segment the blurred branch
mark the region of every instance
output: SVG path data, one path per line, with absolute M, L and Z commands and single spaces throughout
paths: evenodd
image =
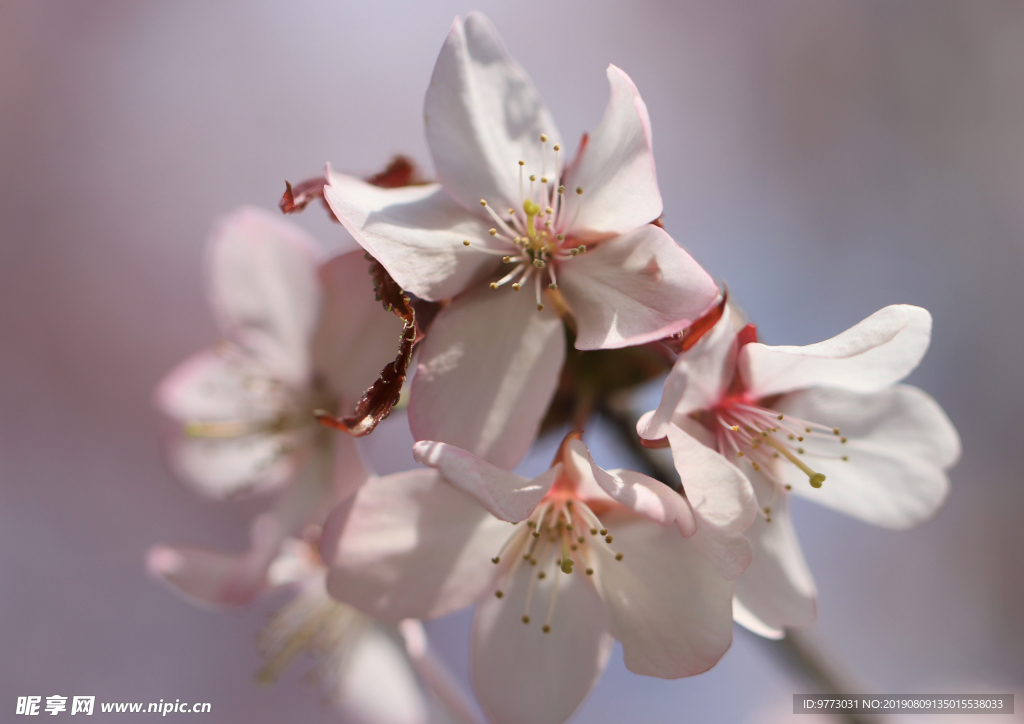
M 766 639 L 751 633 L 779 659 L 781 664 L 823 696 L 830 698 L 846 699 L 853 698 L 847 681 L 828 661 L 806 633 L 791 628 L 781 640 Z M 638 463 L 637 470 L 657 479 L 678 491 L 682 488 L 676 470 L 664 464 L 647 448 L 640 443 L 631 414 L 602 401 L 595 410 L 614 430 L 623 444 Z M 836 718 L 849 724 L 879 724 L 882 720 L 876 715 L 869 719 L 855 713 L 833 713 Z

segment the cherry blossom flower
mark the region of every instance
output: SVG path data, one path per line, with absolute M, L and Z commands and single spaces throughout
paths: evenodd
M 960 455 L 959 435 L 933 398 L 915 387 L 896 384 L 918 365 L 930 342 L 931 318 L 926 310 L 905 304 L 886 307 L 836 337 L 803 347 L 758 344 L 752 324 L 736 332 L 730 310 L 723 305 L 720 319 L 691 349 L 680 356 L 667 380 L 659 408 L 641 418 L 637 431 L 648 440 L 667 438 L 688 495 L 690 456 L 705 445 L 741 466 L 757 498 L 760 514 L 746 533 L 754 547 L 753 561 L 736 585 L 735 617 L 738 622 L 763 636 L 782 637 L 784 627 L 810 624 L 816 616 L 816 591 L 791 525 L 788 495 L 800 496 L 873 524 L 893 529 L 906 529 L 930 519 L 942 504 L 948 492 L 947 470 Z
M 256 680 L 271 684 L 302 652 L 310 655 L 315 663 L 309 675 L 348 723 L 359 724 L 427 724 L 438 721 L 437 710 L 443 711 L 442 721 L 476 722 L 472 708 L 447 671 L 430 652 L 421 625 L 416 621 L 403 621 L 400 627 L 386 626 L 329 597 L 325 584 L 326 571 L 314 546 L 304 540 L 288 538 L 265 572 L 266 589 L 293 588 L 296 594 L 271 619 L 256 641 L 264 662 Z M 241 556 L 207 551 L 204 556 L 184 555 L 171 548 L 154 548 L 148 560 L 151 572 L 165 581 L 192 602 L 203 606 L 237 603 L 222 596 L 237 577 L 234 568 L 244 567 L 257 555 L 258 542 L 251 551 Z M 193 584 L 199 578 L 207 582 L 204 588 Z
M 178 365 L 160 384 L 155 397 L 159 408 L 182 427 L 171 444 L 170 459 L 176 471 L 200 493 L 217 498 L 236 497 L 245 493 L 283 490 L 272 511 L 254 520 L 250 552 L 240 559 L 183 547 L 175 553 L 198 563 L 165 572 L 181 588 L 201 598 L 224 603 L 243 603 L 257 595 L 265 584 L 265 573 L 285 537 L 320 519 L 368 477 L 353 440 L 316 424 L 312 410 L 349 408 L 394 352 L 402 324 L 377 304 L 361 249 L 324 261 L 314 242 L 297 226 L 256 208 L 245 208 L 225 218 L 211 236 L 208 254 L 210 300 L 226 340 Z
M 421 349 L 410 401 L 410 422 L 415 438 L 441 440 L 464 447 L 499 467 L 512 468 L 527 450 L 553 392 L 564 355 L 563 327 L 552 307 L 570 310 L 579 329 L 576 344 L 579 349 L 616 348 L 655 340 L 682 329 L 714 302 L 718 292 L 709 275 L 654 222 L 663 210 L 651 148 L 651 132 L 647 109 L 630 77 L 613 65 L 607 70 L 612 93 L 604 118 L 568 165 L 559 132 L 528 77 L 509 54 L 486 17 L 472 12 L 464 21 L 456 18 L 435 66 L 425 101 L 426 135 L 440 183 L 387 190 L 329 170 L 325 197 L 336 216 L 407 292 L 430 301 L 453 299 L 438 315 Z M 451 399 L 475 400 L 458 415 L 450 414 Z
M 384 621 L 437 617 L 478 602 L 472 633 L 472 667 L 475 692 L 488 718 L 497 724 L 519 722 L 558 723 L 568 718 L 599 678 L 616 638 L 623 644 L 626 667 L 638 673 L 671 679 L 700 673 L 712 667 L 730 646 L 732 585 L 687 537 L 697 530 L 688 501 L 659 482 L 633 471 L 600 469 L 578 436 L 568 437 L 549 471 L 530 481 L 445 443 L 421 441 L 414 448 L 415 457 L 436 470 L 416 470 L 371 480 L 327 519 L 321 547 L 330 570 L 327 581 L 329 593 Z

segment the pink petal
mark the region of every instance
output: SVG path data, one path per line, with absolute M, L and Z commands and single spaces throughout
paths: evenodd
M 471 667 L 474 689 L 482 708 L 491 724 L 563 724 L 598 681 L 611 652 L 613 640 L 608 631 L 608 616 L 604 605 L 585 574 L 579 570 L 567 575 L 551 564 L 545 580 L 534 579 L 529 612 L 530 624 L 522 623 L 530 581 L 537 569 L 522 564 L 503 588 L 504 596 L 487 595 L 479 605 L 474 620 L 471 647 Z M 552 599 L 555 594 L 549 633 L 542 633 Z
M 715 451 L 701 443 L 677 426 L 669 425 L 667 433 L 675 466 L 680 476 L 684 493 L 693 511 L 699 534 L 708 539 L 697 544 L 716 559 L 724 576 L 735 578 L 749 560 L 749 548 L 741 541 L 737 540 L 750 525 L 757 514 L 756 500 L 750 483 L 740 470 Z
M 500 263 L 496 256 L 477 250 L 490 242 L 489 228 L 494 224 L 472 215 L 452 200 L 438 184 L 387 189 L 371 185 L 351 176 L 330 172 L 330 184 L 325 189 L 325 198 L 340 221 L 366 251 L 376 258 L 403 289 L 424 299 L 438 301 L 456 295 L 495 269 Z M 471 240 L 469 248 L 463 244 L 465 240 Z
M 879 390 L 904 378 L 918 365 L 929 345 L 931 328 L 931 315 L 923 308 L 907 305 L 892 305 L 882 309 L 839 335 L 823 342 L 802 347 L 792 346 L 771 347 L 757 343 L 745 345 L 741 351 L 738 362 L 741 373 L 752 395 L 761 397 L 818 386 L 833 387 L 862 392 Z
M 807 436 L 803 443 L 807 465 L 827 476 L 821 488 L 811 488 L 805 475 L 791 465 L 779 465 L 779 472 L 793 487 L 793 493 L 873 524 L 894 529 L 905 529 L 921 524 L 934 516 L 949 494 L 949 482 L 944 470 L 954 464 L 960 455 L 960 443 L 956 430 L 934 399 L 915 387 L 900 385 L 879 392 L 863 394 L 831 389 L 816 388 L 787 395 L 777 403 L 778 409 L 787 414 L 838 427 L 849 442 L 843 445 L 831 437 Z M 842 454 L 848 455 L 848 462 L 836 458 Z
M 461 448 L 498 467 L 511 470 L 531 446 L 556 386 L 564 357 L 564 338 L 561 320 L 548 310 L 538 311 L 528 287 L 519 292 L 504 288 L 493 290 L 483 287 L 454 300 L 439 313 L 418 353 L 418 367 L 413 381 L 409 410 L 410 426 L 415 439 L 442 441 Z
M 165 582 L 175 591 L 194 603 L 217 606 L 234 606 L 246 604 L 263 592 L 267 585 L 267 571 L 277 553 L 284 538 L 284 533 L 273 516 L 265 515 L 255 519 L 251 528 L 251 547 L 245 554 L 232 554 L 196 548 L 156 546 L 147 553 L 147 571 L 153 576 Z
M 332 596 L 352 605 L 381 620 L 394 623 L 406 618 L 433 618 L 464 608 L 478 599 L 497 573 L 491 560 L 514 529 L 506 523 L 498 521 L 468 495 L 445 483 L 436 471 L 415 470 L 370 480 L 346 503 L 338 507 L 327 520 L 321 542 L 321 552 L 330 569 L 327 585 Z
M 787 499 L 782 495 L 772 503 L 771 523 L 759 516 L 746 533 L 753 546 L 753 561 L 736 583 L 736 599 L 741 605 L 741 615 L 735 620 L 754 632 L 771 637 L 789 626 L 809 626 L 816 618 L 816 589 L 793 529 Z
M 680 355 L 666 379 L 661 401 L 655 412 L 638 426 L 638 433 L 646 439 L 658 439 L 666 436 L 668 428 L 674 417 L 683 417 L 693 412 L 714 408 L 724 396 L 733 378 L 738 347 L 730 310 L 726 307 L 720 320 L 688 351 Z
M 662 338 L 685 328 L 714 302 L 719 291 L 709 275 L 664 230 L 650 224 L 640 228 L 602 242 L 587 252 L 558 264 L 558 283 L 578 323 L 577 348 L 582 350 L 631 346 Z
M 722 578 L 715 565 L 675 530 L 655 525 L 644 519 L 611 514 L 602 519 L 614 537 L 612 549 L 625 555 L 621 561 L 605 546 L 593 546 L 597 556 L 595 565 L 603 598 L 609 610 L 613 633 L 622 643 L 626 666 L 635 673 L 664 678 L 678 678 L 702 673 L 716 664 L 731 645 L 733 584 Z
M 571 233 L 582 238 L 622 234 L 653 221 L 661 214 L 663 206 L 658 186 L 651 144 L 651 129 L 648 111 L 633 82 L 625 72 L 611 64 L 606 71 L 612 90 L 604 117 L 566 175 L 564 183 L 567 189 L 583 188 L 582 207 Z M 565 213 L 574 214 L 577 198 L 576 193 L 566 193 L 568 202 Z
M 221 220 L 210 239 L 208 264 L 211 302 L 226 336 L 249 351 L 282 381 L 298 385 L 304 384 L 310 373 L 310 345 L 319 313 L 320 288 L 315 274 L 319 258 L 316 243 L 300 228 L 261 209 L 247 207 Z
M 497 209 L 520 208 L 520 160 L 526 161 L 525 174 L 558 176 L 552 146 L 561 143 L 557 129 L 526 73 L 509 55 L 495 29 L 483 14 L 469 13 L 464 23 L 456 18 L 437 60 L 427 93 L 424 109 L 427 139 L 438 178 L 451 196 L 468 209 L 479 210 L 479 200 L 485 199 Z M 547 169 L 543 167 L 541 133 L 548 136 Z
M 519 522 L 530 516 L 554 482 L 555 474 L 553 468 L 533 481 L 494 466 L 455 446 L 429 441 L 421 441 L 414 444 L 413 453 L 416 461 L 438 470 L 447 482 L 459 489 L 474 496 L 483 507 L 500 520 Z
M 574 479 L 589 477 L 615 501 L 630 510 L 659 524 L 667 526 L 674 524 L 682 535 L 688 537 L 696 533 L 696 523 L 692 512 L 686 500 L 662 482 L 637 472 L 628 470 L 617 470 L 605 471 L 595 464 L 587 447 L 579 439 L 568 442 L 567 474 Z
M 339 411 L 350 415 L 355 404 L 365 391 L 377 378 L 382 368 L 395 357 L 403 324 L 397 316 L 384 310 L 380 302 L 376 300 L 368 263 L 362 250 L 334 258 L 319 268 L 319 275 L 324 291 L 324 304 L 314 345 L 315 366 L 327 379 L 333 392 L 339 396 Z

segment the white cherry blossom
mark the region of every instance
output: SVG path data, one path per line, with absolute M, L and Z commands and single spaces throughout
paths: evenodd
M 628 470 L 604 471 L 594 463 L 584 443 L 569 436 L 550 470 L 533 480 L 522 478 L 452 445 L 423 441 L 414 446 L 415 457 L 436 470 L 417 470 L 372 480 L 330 516 L 322 540 L 330 594 L 384 621 L 441 616 L 479 601 L 472 632 L 472 667 L 475 692 L 490 721 L 499 724 L 528 721 L 544 724 L 566 721 L 595 683 L 608 660 L 614 638 L 622 642 L 627 667 L 640 674 L 670 678 L 698 674 L 715 665 L 732 642 L 731 602 L 733 586 L 687 537 L 696 531 L 693 514 L 686 500 L 658 481 Z
M 440 183 L 384 190 L 350 176 L 329 172 L 325 196 L 336 216 L 404 289 L 426 300 L 454 300 L 440 311 L 421 349 L 410 401 L 410 422 L 416 439 L 442 440 L 462 447 L 501 467 L 511 468 L 526 452 L 553 392 L 564 355 L 563 330 L 557 312 L 570 310 L 578 326 L 578 349 L 615 348 L 651 341 L 681 330 L 713 303 L 718 291 L 709 275 L 654 222 L 663 210 L 651 148 L 651 132 L 647 109 L 629 77 L 615 65 L 608 68 L 611 96 L 604 118 L 568 165 L 559 132 L 528 77 L 508 53 L 493 27 L 481 14 L 471 13 L 464 22 L 457 17 L 436 63 L 425 101 L 426 135 Z M 474 399 L 459 415 L 448 414 L 451 399 Z
M 816 616 L 816 591 L 792 527 L 789 512 L 789 494 L 800 496 L 873 524 L 893 529 L 906 529 L 930 519 L 945 500 L 949 484 L 945 472 L 960 455 L 959 435 L 933 398 L 915 387 L 896 384 L 917 366 L 929 345 L 932 318 L 926 310 L 905 304 L 886 307 L 831 340 L 802 347 L 757 344 L 752 324 L 737 332 L 727 306 L 716 324 L 678 359 L 667 380 L 660 407 L 642 418 L 637 428 L 644 439 L 667 439 L 688 495 L 690 456 L 706 445 L 742 468 L 761 511 L 746 534 L 754 546 L 753 562 L 736 584 L 736 621 L 764 636 L 781 637 L 786 626 L 808 625 Z

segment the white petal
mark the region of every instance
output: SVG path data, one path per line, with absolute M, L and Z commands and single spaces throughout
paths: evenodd
M 529 610 L 526 605 L 527 590 L 538 569 L 522 564 L 504 588 L 504 598 L 488 595 L 478 606 L 473 626 L 471 667 L 474 689 L 482 708 L 492 724 L 562 724 L 579 705 L 596 683 L 606 664 L 614 641 L 608 632 L 608 617 L 604 604 L 583 572 L 579 570 L 567 575 L 551 564 L 544 580 L 534 578 Z M 548 633 L 543 633 L 556 579 L 558 587 Z M 521 617 L 528 611 L 531 623 L 524 625 Z
M 736 583 L 736 599 L 742 606 L 741 616 L 735 620 L 755 633 L 773 638 L 786 627 L 808 626 L 815 621 L 817 592 L 792 526 L 788 503 L 784 496 L 779 496 L 771 505 L 771 522 L 760 516 L 748 530 L 746 534 L 752 544 L 754 553 L 752 562 Z
M 330 183 L 325 189 L 325 198 L 340 221 L 359 243 L 382 264 L 403 289 L 427 300 L 437 301 L 454 296 L 481 279 L 500 264 L 496 256 L 478 251 L 479 247 L 492 243 L 488 230 L 493 224 L 471 214 L 452 200 L 438 184 L 387 189 L 374 186 L 353 177 L 331 172 L 329 176 Z M 465 240 L 471 240 L 469 248 L 463 244 Z
M 785 631 L 780 628 L 773 628 L 764 623 L 748 610 L 738 599 L 734 597 L 733 604 L 733 618 L 735 622 L 750 631 L 762 637 L 774 640 L 779 640 L 785 637 Z
M 168 442 L 168 459 L 175 473 L 199 494 L 216 499 L 230 499 L 277 490 L 293 477 L 298 465 L 296 456 L 290 453 L 301 443 L 301 438 L 294 434 L 252 434 L 237 437 L 219 438 L 192 437 L 182 434 Z
M 699 528 L 705 528 L 718 534 L 733 536 L 741 534 L 749 527 L 756 515 L 756 500 L 750 483 L 740 470 L 718 453 L 702 444 L 675 425 L 669 425 L 667 433 L 675 466 L 681 478 L 683 490 L 695 515 Z
M 430 722 L 427 699 L 403 650 L 395 640 L 378 627 L 370 627 L 351 646 L 335 698 L 338 708 L 344 716 L 344 721 L 356 724 L 426 724 Z
M 330 569 L 327 586 L 332 596 L 355 606 L 381 620 L 395 623 L 406 618 L 434 618 L 465 607 L 476 601 L 489 586 L 497 570 L 491 560 L 514 529 L 509 524 L 496 520 L 470 496 L 445 483 L 437 471 L 416 470 L 374 479 L 363 485 L 352 499 L 335 510 L 328 519 L 321 542 L 321 552 Z
M 421 441 L 414 444 L 413 455 L 418 462 L 438 470 L 448 483 L 476 498 L 485 509 L 500 520 L 519 522 L 530 516 L 554 482 L 556 473 L 554 467 L 533 481 L 494 466 L 464 450 L 451 445 L 429 441 Z
M 625 72 L 610 64 L 607 70 L 611 93 L 604 117 L 566 174 L 565 187 L 574 191 L 565 193 L 569 201 L 565 213 L 575 214 L 577 199 L 574 189 L 583 187 L 582 207 L 573 229 L 574 236 L 621 234 L 653 221 L 662 213 L 662 199 L 659 192 L 651 143 L 651 130 L 648 111 L 633 82 Z
M 269 378 L 272 373 L 244 351 L 228 344 L 217 349 L 200 352 L 176 366 L 159 384 L 155 393 L 155 403 L 162 412 L 181 423 L 200 422 L 237 422 L 236 435 L 252 431 L 254 426 L 274 420 L 292 397 Z M 233 430 L 224 428 L 224 434 Z
M 891 305 L 880 310 L 848 330 L 826 341 L 802 347 L 792 346 L 772 347 L 757 343 L 744 345 L 737 362 L 751 395 L 761 397 L 818 386 L 827 386 L 863 392 L 879 390 L 901 380 L 918 365 L 929 345 L 931 329 L 931 315 L 923 308 L 907 305 Z
M 431 650 L 425 630 L 421 622 L 414 619 L 405 619 L 398 625 L 405 642 L 407 655 L 421 680 L 444 706 L 446 713 L 450 714 L 455 721 L 467 724 L 477 724 L 479 719 L 475 704 L 443 662 Z
M 905 529 L 922 523 L 934 516 L 948 494 L 949 482 L 944 470 L 954 464 L 960 453 L 959 438 L 955 429 L 937 403 L 923 391 L 910 386 L 900 385 L 880 392 L 863 394 L 817 388 L 786 395 L 776 405 L 781 412 L 838 428 L 849 441 L 845 446 L 831 436 L 807 436 L 804 442 L 806 463 L 827 477 L 821 489 L 810 488 L 806 477 L 792 466 L 780 464 L 779 469 L 793 487 L 793 493 L 873 524 L 895 529 Z M 845 462 L 836 458 L 844 454 L 850 458 Z
M 680 355 L 666 379 L 661 401 L 658 408 L 642 427 L 638 426 L 639 435 L 647 439 L 658 439 L 666 436 L 668 427 L 674 416 L 685 416 L 692 412 L 709 409 L 717 405 L 725 394 L 734 377 L 738 346 L 730 310 L 726 307 L 721 318 L 691 349 Z
M 576 345 L 578 349 L 616 348 L 640 344 L 668 336 L 684 329 L 713 303 L 718 295 L 718 289 L 709 274 L 662 229 L 653 225 L 647 225 L 601 242 L 591 250 L 558 264 L 558 283 L 577 320 L 579 329 Z
M 697 531 L 692 510 L 685 499 L 662 482 L 637 472 L 628 470 L 616 470 L 606 471 L 597 466 L 585 444 L 578 440 L 571 440 L 568 445 L 567 474 L 570 479 L 590 478 L 613 499 L 622 506 L 661 525 L 675 525 L 683 536 L 689 537 Z
M 416 439 L 442 441 L 459 447 L 502 469 L 511 470 L 529 449 L 558 382 L 564 355 L 564 338 L 561 320 L 548 310 L 538 311 L 528 287 L 519 292 L 506 288 L 494 290 L 484 287 L 456 299 L 439 313 L 418 353 L 418 367 L 413 381 L 409 410 L 410 427 Z
M 714 666 L 731 646 L 733 584 L 724 580 L 714 564 L 674 529 L 655 525 L 644 519 L 623 515 L 607 515 L 602 519 L 614 537 L 612 549 L 625 555 L 621 561 L 604 546 L 596 545 L 597 560 L 594 567 L 612 622 L 612 633 L 622 642 L 626 666 L 635 673 L 666 678 L 676 678 L 698 674 Z
M 362 250 L 334 258 L 320 267 L 319 274 L 324 291 L 324 304 L 314 344 L 315 366 L 326 378 L 335 394 L 339 395 L 339 410 L 342 415 L 351 414 L 352 409 L 365 390 L 376 380 L 383 367 L 395 358 L 403 323 L 397 316 L 384 310 L 380 301 L 376 300 L 368 263 Z
M 247 207 L 222 220 L 211 237 L 209 248 L 210 297 L 213 307 L 227 336 L 250 351 L 283 381 L 298 385 L 303 385 L 310 375 L 310 345 L 319 313 L 321 293 L 316 274 L 319 255 L 315 241 L 300 228 L 261 209 Z
M 273 516 L 264 515 L 254 519 L 250 532 L 251 542 L 249 550 L 239 555 L 197 548 L 156 546 L 147 553 L 147 568 L 150 574 L 169 585 L 174 591 L 196 604 L 214 606 L 234 606 L 248 603 L 265 590 L 267 583 L 267 572 L 284 539 L 284 533 Z
M 483 198 L 500 211 L 513 207 L 519 209 L 522 202 L 519 195 L 520 159 L 526 162 L 525 175 L 546 173 L 558 179 L 552 147 L 561 140 L 551 117 L 526 74 L 508 54 L 498 34 L 488 20 L 480 13 L 470 13 L 464 23 L 457 17 L 437 60 L 426 96 L 424 109 L 427 139 L 438 178 L 450 194 L 467 208 L 476 209 Z M 543 169 L 541 133 L 548 136 L 548 167 Z

